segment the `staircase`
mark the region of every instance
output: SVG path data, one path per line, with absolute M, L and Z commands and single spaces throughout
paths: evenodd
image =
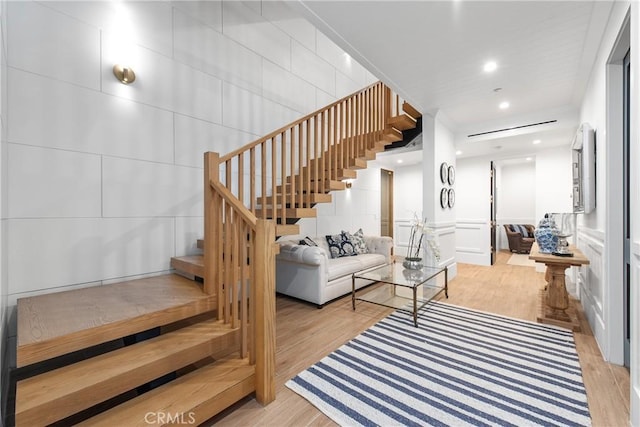
M 162 425 L 174 423 L 200 424 L 246 396 L 252 394 L 263 405 L 275 400 L 275 257 L 278 252 L 277 236 L 299 234 L 298 219 L 316 217 L 315 204 L 332 202 L 331 192 L 345 189 L 344 179 L 352 179 L 387 145 L 402 139 L 402 131 L 416 126 L 420 114 L 381 83 L 376 83 L 227 155 L 205 152 L 205 236 L 198 244 L 205 254 L 171 258 L 171 266 L 180 273 L 22 299 L 18 301 L 17 377 L 15 421 L 17 426 L 62 425 Z

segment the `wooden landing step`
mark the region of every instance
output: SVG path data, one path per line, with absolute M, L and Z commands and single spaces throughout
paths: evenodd
M 183 418 L 171 422 L 178 424 L 199 425 L 241 399 L 255 391 L 255 367 L 249 364 L 248 359 L 241 359 L 229 356 L 190 373 L 114 408 L 78 424 L 79 426 L 104 427 L 122 426 L 135 427 L 148 427 L 150 423 L 147 414 L 169 414 Z M 157 416 L 151 425 L 166 425 L 171 423 L 158 423 Z
M 216 309 L 216 298 L 203 293 L 201 285 L 178 275 L 171 274 L 118 283 L 18 299 L 17 304 L 17 367 L 21 367 L 160 326 Z
M 391 125 L 394 128 L 401 131 L 416 128 L 416 120 L 406 114 L 403 114 L 398 116 L 392 117 L 387 120 L 387 124 Z
M 189 275 L 204 278 L 204 259 L 203 255 L 189 255 L 191 256 L 171 257 L 171 267 L 178 271 Z
M 210 356 L 216 359 L 224 357 L 237 350 L 239 343 L 239 329 L 231 329 L 230 325 L 214 319 L 210 319 L 161 335 L 157 337 L 23 380 L 18 382 L 16 394 L 16 424 L 24 426 L 46 425 L 65 418 L 185 366 Z

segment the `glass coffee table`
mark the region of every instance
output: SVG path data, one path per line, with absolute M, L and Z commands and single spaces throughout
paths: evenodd
M 363 301 L 410 312 L 413 316 L 414 325 L 418 327 L 417 314 L 420 309 L 443 291 L 448 299 L 448 267 L 430 267 L 426 266 L 418 270 L 406 269 L 399 263 L 393 263 L 375 269 L 352 274 L 352 306 L 354 311 L 356 307 L 356 301 Z M 356 291 L 355 284 L 357 279 L 363 279 L 383 283 L 383 285 L 371 290 Z M 444 272 L 444 282 L 440 283 L 438 276 Z

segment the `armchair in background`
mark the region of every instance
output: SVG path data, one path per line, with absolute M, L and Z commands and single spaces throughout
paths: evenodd
M 522 253 L 529 254 L 532 246 L 535 241 L 534 233 L 535 227 L 530 224 L 504 224 L 505 229 L 509 245 L 510 252 Z

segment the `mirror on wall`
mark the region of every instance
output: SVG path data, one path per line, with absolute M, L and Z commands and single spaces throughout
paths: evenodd
M 589 213 L 595 209 L 596 197 L 596 188 L 595 177 L 596 162 L 595 131 L 586 123 L 582 123 L 578 129 L 572 145 L 572 166 L 573 188 L 573 209 L 574 213 Z

